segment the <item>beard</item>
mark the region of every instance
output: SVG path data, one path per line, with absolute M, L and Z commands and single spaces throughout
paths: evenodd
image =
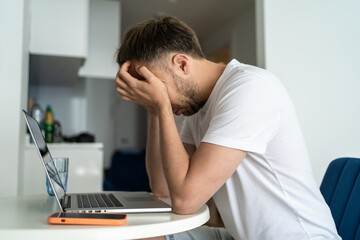
M 196 113 L 204 106 L 206 101 L 202 100 L 200 92 L 195 82 L 191 79 L 185 79 L 180 77 L 174 73 L 173 74 L 173 79 L 175 83 L 177 90 L 178 95 L 177 96 L 178 98 L 181 102 L 181 108 L 184 109 L 183 115 L 188 116 L 192 115 Z

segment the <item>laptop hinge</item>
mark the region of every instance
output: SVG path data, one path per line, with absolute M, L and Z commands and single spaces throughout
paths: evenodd
M 71 206 L 71 196 L 67 195 L 65 195 L 61 200 L 61 204 L 63 207 L 63 209 L 70 208 Z

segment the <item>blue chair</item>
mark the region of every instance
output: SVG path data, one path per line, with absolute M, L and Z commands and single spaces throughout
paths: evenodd
M 103 189 L 106 191 L 144 191 L 151 192 L 149 185 L 149 181 L 145 165 L 145 151 L 138 150 L 140 151 L 118 151 L 114 152 L 111 162 L 111 166 L 109 170 L 106 175 L 103 185 Z
M 339 234 L 344 240 L 360 240 L 360 158 L 340 158 L 332 161 L 329 165 L 320 187 L 320 190 L 326 202 L 329 206 Z

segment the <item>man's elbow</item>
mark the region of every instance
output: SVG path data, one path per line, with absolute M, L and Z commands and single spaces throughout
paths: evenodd
M 189 215 L 194 213 L 202 206 L 198 206 L 193 202 L 189 200 L 185 200 L 180 198 L 176 198 L 176 197 L 171 199 L 173 211 L 177 214 L 185 215 Z

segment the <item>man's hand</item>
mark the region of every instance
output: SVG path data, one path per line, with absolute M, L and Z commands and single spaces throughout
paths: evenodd
M 160 109 L 164 104 L 170 104 L 168 93 L 165 84 L 144 66 L 136 66 L 135 70 L 138 74 L 144 78 L 144 80 L 140 80 L 134 77 L 129 73 L 129 69 L 131 64 L 129 60 L 123 64 L 117 74 L 116 79 L 116 88 L 117 92 L 121 95 L 123 100 L 133 102 L 145 107 L 148 111 L 156 111 Z

